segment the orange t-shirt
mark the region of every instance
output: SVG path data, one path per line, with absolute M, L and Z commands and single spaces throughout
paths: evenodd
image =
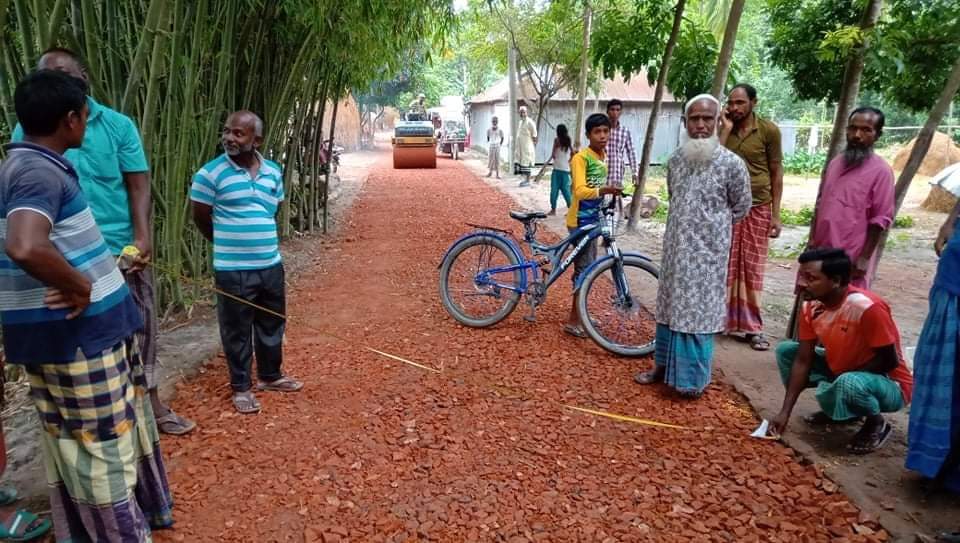
M 799 327 L 799 340 L 804 341 L 819 340 L 826 350 L 827 365 L 835 375 L 860 369 L 875 356 L 875 349 L 895 344 L 899 365 L 887 375 L 900 385 L 905 405 L 910 402 L 913 386 L 913 378 L 904 360 L 899 333 L 887 303 L 874 293 L 850 286 L 845 299 L 838 307 L 829 308 L 819 301 L 804 302 Z

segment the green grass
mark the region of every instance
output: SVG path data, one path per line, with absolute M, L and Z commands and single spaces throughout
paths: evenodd
M 813 208 L 810 206 L 804 206 L 797 211 L 786 209 L 781 209 L 781 223 L 785 226 L 811 226 L 813 218 Z M 894 222 L 894 228 L 912 228 L 915 224 L 915 219 L 909 215 L 898 215 Z

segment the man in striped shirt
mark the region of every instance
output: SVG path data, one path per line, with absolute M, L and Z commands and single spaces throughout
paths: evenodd
M 611 126 L 607 149 L 607 166 L 608 170 L 607 185 L 617 187 L 623 187 L 625 168 L 626 163 L 630 164 L 633 182 L 636 183 L 638 169 L 636 155 L 630 131 L 619 122 L 623 106 L 621 100 L 614 98 L 608 102 L 606 112 L 611 122 Z
M 224 126 L 221 140 L 225 153 L 204 165 L 194 176 L 190 194 L 194 221 L 203 235 L 214 244 L 214 267 L 217 288 L 236 298 L 219 295 L 217 306 L 221 337 L 228 364 L 235 408 L 241 413 L 257 413 L 261 406 L 252 393 L 251 365 L 254 351 L 257 359 L 258 391 L 296 392 L 302 388 L 302 383 L 283 375 L 281 371 L 285 319 L 254 307 L 259 306 L 279 314 L 285 313 L 284 271 L 280 256 L 275 216 L 284 197 L 282 171 L 277 164 L 264 158 L 258 151 L 263 139 L 263 121 L 250 111 L 238 111 L 229 116 Z

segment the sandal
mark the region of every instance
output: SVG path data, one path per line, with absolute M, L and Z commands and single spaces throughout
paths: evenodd
M 755 334 L 753 335 L 749 335 L 748 338 L 752 349 L 756 351 L 768 351 L 771 346 L 769 342 L 763 334 Z
M 242 414 L 251 414 L 258 413 L 261 409 L 261 405 L 250 391 L 238 392 L 233 395 L 233 403 L 236 410 Z
M 177 436 L 185 435 L 195 429 L 196 423 L 188 419 L 181 417 L 171 410 L 167 414 L 156 418 L 156 421 L 159 431 L 165 434 Z
M 665 374 L 665 369 L 657 367 L 648 371 L 637 373 L 634 377 L 635 382 L 642 385 L 648 385 L 663 382 Z
M 31 541 L 44 535 L 50 529 L 52 525 L 50 521 L 46 519 L 42 520 L 35 514 L 22 510 L 17 510 L 6 523 L 0 524 L 0 539 L 7 541 L 20 542 Z
M 936 537 L 936 541 L 940 542 L 951 543 L 960 543 L 960 530 L 955 532 L 943 532 L 939 533 Z
M 680 391 L 682 390 L 677 390 L 678 395 L 683 399 L 688 400 L 695 400 L 700 399 L 703 395 L 704 391 L 688 390 Z
M 272 382 L 257 381 L 257 391 L 297 392 L 303 388 L 303 383 L 288 377 L 284 376 Z
M 851 441 L 846 448 L 853 454 L 864 455 L 875 451 L 881 448 L 888 440 L 892 432 L 892 427 L 888 422 L 884 421 L 880 427 L 869 430 L 862 429 L 856 433 Z
M 18 494 L 15 488 L 0 488 L 0 506 L 6 506 L 11 504 L 18 500 Z
M 860 421 L 861 417 L 855 417 L 847 419 L 839 420 L 832 419 L 831 417 L 822 411 L 818 411 L 803 418 L 804 422 L 810 425 L 815 426 L 838 425 L 849 425 Z
M 563 331 L 568 334 L 574 336 L 578 338 L 587 338 L 588 336 L 582 326 L 576 326 L 567 324 L 563 326 Z

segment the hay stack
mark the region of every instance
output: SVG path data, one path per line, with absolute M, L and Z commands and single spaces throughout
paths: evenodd
M 348 95 L 345 99 L 341 100 L 338 107 L 334 139 L 335 144 L 342 146 L 347 151 L 354 151 L 359 148 L 361 132 L 360 119 L 360 113 L 357 104 L 352 95 Z M 325 110 L 323 124 L 324 139 L 326 139 L 334 103 L 328 101 Z
M 956 205 L 958 199 L 949 192 L 937 185 L 934 185 L 921 205 L 922 209 L 944 213 L 950 213 Z
M 934 175 L 951 164 L 960 162 L 960 150 L 946 134 L 940 132 L 936 132 L 926 155 L 917 173 L 929 177 Z M 895 156 L 893 168 L 897 171 L 902 171 L 916 142 L 915 138 Z

